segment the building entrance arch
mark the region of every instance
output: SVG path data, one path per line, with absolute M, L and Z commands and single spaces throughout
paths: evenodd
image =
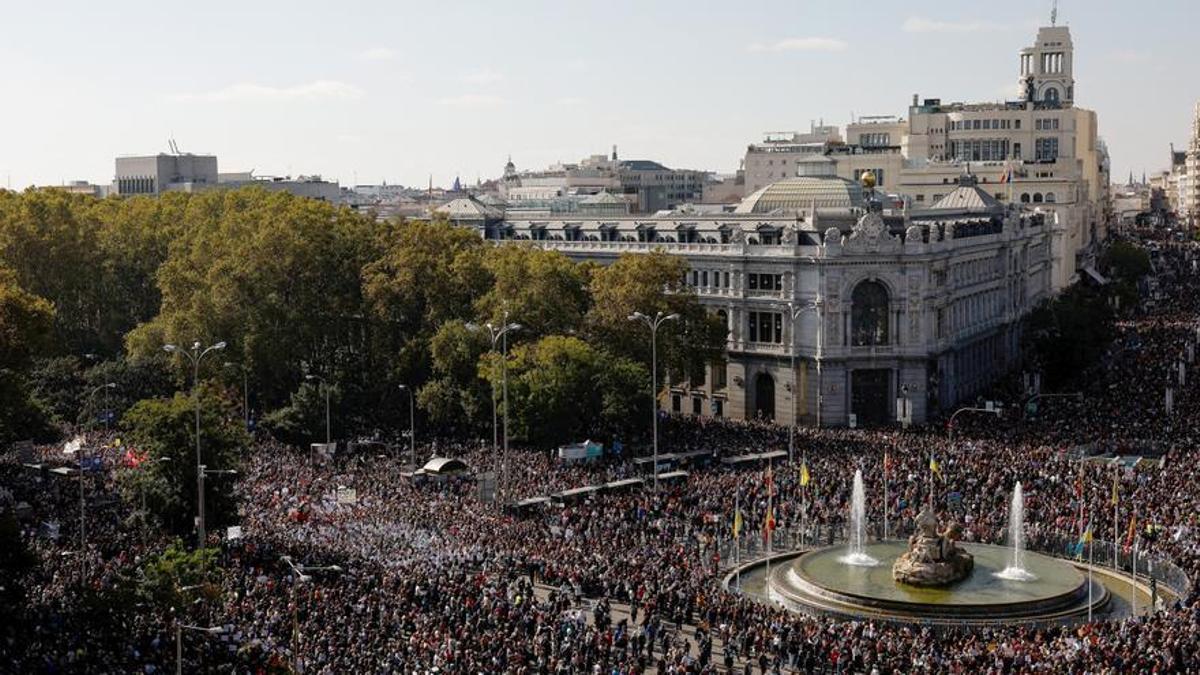
M 760 372 L 755 376 L 754 389 L 755 394 L 754 409 L 755 417 L 771 420 L 775 420 L 775 380 L 768 372 Z

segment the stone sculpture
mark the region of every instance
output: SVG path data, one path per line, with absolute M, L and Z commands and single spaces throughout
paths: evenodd
M 955 544 L 960 534 L 960 527 L 953 521 L 939 533 L 937 518 L 928 506 L 917 517 L 917 530 L 909 539 L 909 550 L 897 559 L 893 567 L 893 580 L 915 586 L 928 587 L 946 586 L 961 580 L 970 574 L 974 565 L 973 556 Z

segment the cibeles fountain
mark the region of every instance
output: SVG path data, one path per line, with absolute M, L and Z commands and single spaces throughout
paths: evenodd
M 797 612 L 849 618 L 964 626 L 1033 621 L 1047 623 L 1081 619 L 1105 607 L 1111 596 L 1100 580 L 1089 581 L 1087 573 L 1070 562 L 1025 550 L 1023 526 L 1023 497 L 1020 484 L 1013 490 L 1007 547 L 963 542 L 957 525 L 951 521 L 941 524 L 932 506 L 925 507 L 917 517 L 913 534 L 906 540 L 867 541 L 864 491 L 861 474 L 856 472 L 849 513 L 847 543 L 803 552 L 784 563 L 774 563 L 762 589 L 767 598 Z

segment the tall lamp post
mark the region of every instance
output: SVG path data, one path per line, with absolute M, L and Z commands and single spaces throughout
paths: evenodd
M 652 357 L 652 430 L 653 460 L 654 464 L 653 471 L 653 488 L 657 492 L 659 484 L 657 417 L 658 412 L 657 361 L 657 332 L 661 325 L 668 321 L 674 321 L 680 318 L 678 314 L 674 313 L 666 315 L 659 310 L 653 318 L 640 312 L 635 312 L 629 316 L 627 320 L 643 322 L 649 329 L 651 335 Z
M 791 349 L 791 403 L 792 421 L 789 427 L 789 448 L 788 453 L 789 465 L 794 464 L 794 435 L 796 411 L 795 398 L 795 391 L 797 387 L 796 376 L 797 344 L 797 323 L 800 316 L 807 311 L 817 312 L 819 317 L 819 306 L 818 301 L 813 301 L 801 306 L 797 306 L 792 301 L 786 305 L 792 322 Z M 818 427 L 820 424 L 820 382 L 818 377 L 818 402 L 817 411 Z M 820 349 L 821 337 L 821 325 L 818 319 L 818 353 Z M 821 362 L 817 361 L 817 367 L 819 372 Z
M 502 365 L 502 382 L 504 414 L 503 419 L 504 436 L 503 447 L 503 454 L 501 458 L 501 491 L 502 498 L 497 500 L 501 502 L 507 496 L 503 489 L 507 487 L 509 466 L 508 455 L 508 426 L 507 369 L 507 334 L 523 329 L 521 324 L 509 321 L 509 314 L 506 309 L 502 316 L 503 322 L 499 325 L 489 322 L 484 325 L 490 337 L 493 352 L 500 346 Z M 495 387 L 493 383 L 493 455 L 498 455 L 497 406 Z M 480 326 L 473 324 L 467 324 L 467 328 L 472 331 L 480 330 Z
M 330 405 L 330 390 L 327 380 L 323 377 L 319 375 L 308 374 L 304 378 L 309 381 L 319 381 L 320 385 L 324 392 L 325 408 L 326 446 L 331 442 L 331 428 Z
M 948 437 L 950 449 L 954 448 L 954 435 L 955 431 L 954 422 L 956 417 L 961 414 L 967 412 L 973 412 L 993 414 L 999 417 L 1002 411 L 1000 407 L 990 407 L 986 408 L 974 407 L 963 407 L 956 410 L 949 419 L 948 424 Z M 933 480 L 932 461 L 929 473 L 929 506 L 933 507 Z
M 182 631 L 187 630 L 210 635 L 216 635 L 224 632 L 223 627 L 206 627 L 183 624 L 177 620 L 175 625 L 176 641 L 177 645 L 176 656 L 177 665 L 176 670 L 177 675 L 182 675 L 183 671 L 182 666 Z
M 85 519 L 86 507 L 84 474 L 85 470 L 83 453 L 84 449 L 82 443 L 77 452 L 78 453 L 80 497 L 80 583 L 82 587 L 86 582 L 86 538 Z M 93 397 L 99 392 L 111 390 L 118 386 L 114 383 L 110 382 L 95 387 L 88 394 L 86 408 L 90 410 Z
M 409 432 L 410 440 L 410 452 L 414 468 L 417 463 L 417 458 L 415 448 L 415 412 L 414 393 L 412 389 L 405 384 L 401 384 L 398 386 L 401 391 L 405 391 L 408 395 L 410 406 L 410 428 Z
M 203 358 L 211 352 L 223 350 L 227 344 L 221 341 L 204 348 L 199 340 L 195 340 L 190 349 L 180 347 L 174 344 L 166 344 L 163 348 L 167 353 L 180 354 L 188 358 L 193 366 L 193 397 L 195 401 L 196 458 L 197 472 L 197 531 L 198 535 L 197 548 L 203 548 L 206 541 L 203 478 L 201 451 L 200 418 L 200 401 L 197 390 L 200 364 Z

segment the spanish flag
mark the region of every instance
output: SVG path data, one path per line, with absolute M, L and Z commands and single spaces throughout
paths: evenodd
M 740 533 L 743 527 L 743 521 L 740 509 L 736 509 L 733 524 L 733 537 L 736 539 L 740 537 Z
M 811 480 L 810 474 L 805 460 L 804 462 L 803 460 L 800 472 L 800 487 L 807 487 Z
M 764 536 L 764 540 L 769 541 L 773 532 L 776 527 L 776 522 L 773 513 L 773 507 L 768 507 L 765 517 L 763 530 Z
M 944 478 L 941 469 L 940 464 L 932 454 L 930 458 L 929 467 L 930 471 L 940 479 L 944 480 Z

